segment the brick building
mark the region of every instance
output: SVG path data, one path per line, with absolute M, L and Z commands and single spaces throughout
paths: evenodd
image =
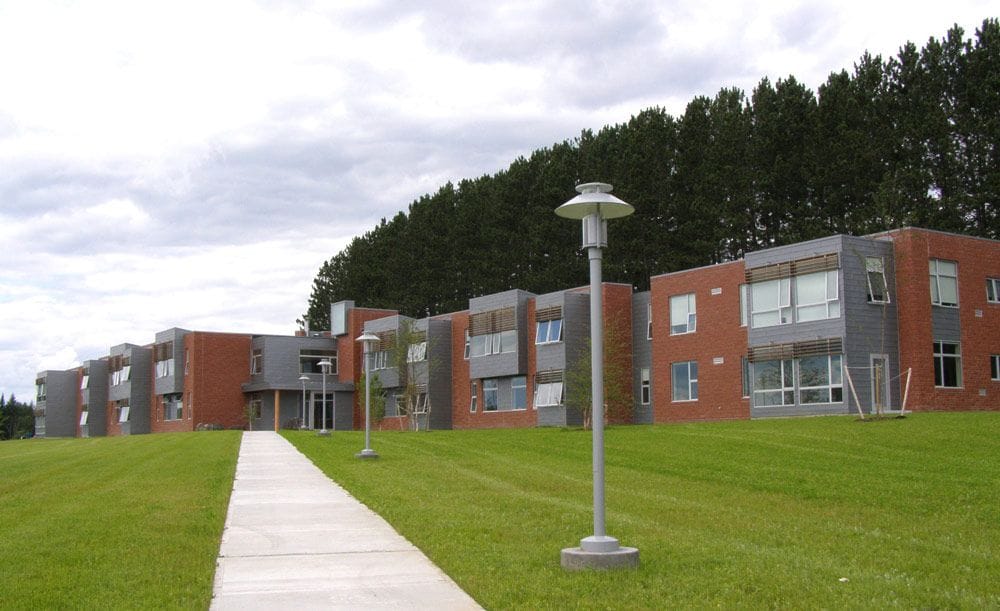
M 880 410 L 930 410 L 1000 410 L 1000 242 L 922 229 L 905 228 L 862 237 L 839 235 L 753 252 L 736 261 L 652 277 L 649 291 L 635 293 L 629 285 L 603 283 L 606 354 L 607 417 L 612 421 L 649 423 L 874 412 Z M 43 371 L 37 375 L 36 430 L 47 436 L 110 435 L 193 430 L 201 425 L 265 428 L 295 427 L 345 429 L 364 427 L 361 393 L 356 391 L 364 369 L 357 337 L 367 330 L 380 338 L 370 362 L 386 393 L 385 428 L 467 428 L 580 426 L 590 382 L 578 374 L 589 358 L 589 286 L 539 295 L 515 289 L 469 299 L 469 309 L 415 320 L 391 310 L 362 308 L 347 300 L 331 305 L 331 330 L 285 336 L 215 333 L 174 328 L 158 333 L 148 346 L 124 344 L 111 348 L 108 355 L 67 371 Z M 325 377 L 320 363 L 329 362 Z

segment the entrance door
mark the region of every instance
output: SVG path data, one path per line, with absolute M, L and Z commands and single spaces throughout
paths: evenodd
M 871 413 L 879 413 L 890 409 L 888 356 L 883 354 L 870 354 L 871 400 Z

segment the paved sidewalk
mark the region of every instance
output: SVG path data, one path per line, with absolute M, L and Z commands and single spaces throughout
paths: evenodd
M 481 609 L 478 605 L 432 562 L 385 521 L 338 486 L 281 436 L 273 432 L 248 432 L 243 435 L 214 584 L 212 609 L 351 609 L 388 608 Z

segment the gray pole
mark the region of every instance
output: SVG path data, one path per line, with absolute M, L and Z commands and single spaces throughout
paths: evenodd
M 364 341 L 363 346 L 363 354 L 365 377 L 365 448 L 355 456 L 361 458 L 378 458 L 378 454 L 370 448 L 370 377 L 371 373 L 370 364 L 370 341 Z
M 326 379 L 329 363 L 329 362 L 325 360 L 320 362 L 320 364 L 322 371 L 322 398 L 321 402 L 322 408 L 322 430 L 318 432 L 318 435 L 325 436 L 329 436 L 329 432 L 326 425 L 327 421 L 326 416 Z
M 605 488 L 604 459 L 604 425 L 603 332 L 602 253 L 600 247 L 590 247 L 588 251 L 590 267 L 590 280 L 591 288 L 590 313 L 592 356 L 592 412 L 591 416 L 593 449 L 592 453 L 594 520 L 594 538 L 605 538 Z

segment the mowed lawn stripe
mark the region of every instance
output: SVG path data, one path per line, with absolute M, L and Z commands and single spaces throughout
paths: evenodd
M 210 600 L 215 562 L 231 489 L 241 433 L 225 432 L 150 435 L 116 438 L 27 440 L 0 444 L 0 456 L 5 472 L 0 489 L 0 586 L 5 608 L 206 608 Z
M 553 429 L 374 433 L 374 445 L 383 458 L 371 463 L 352 457 L 361 445 L 360 433 L 335 433 L 333 440 L 293 431 L 285 434 L 330 476 L 385 517 L 487 608 L 645 608 L 720 606 L 783 607 L 979 607 L 1000 605 L 1000 526 L 996 498 L 1000 485 L 1000 413 L 915 414 L 904 418 L 862 423 L 848 417 L 608 428 L 607 437 L 608 532 L 641 551 L 641 567 L 634 572 L 566 573 L 559 566 L 559 551 L 592 532 L 590 432 Z

